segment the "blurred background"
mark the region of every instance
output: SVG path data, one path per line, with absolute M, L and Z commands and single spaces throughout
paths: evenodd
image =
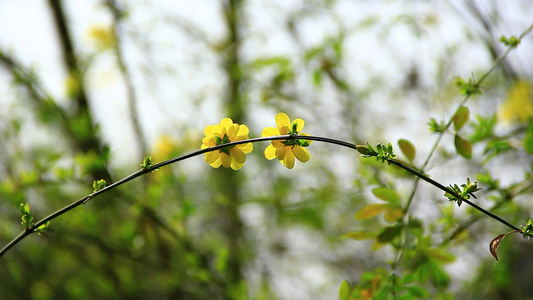
M 448 122 L 463 98 L 453 78 L 481 78 L 506 49 L 499 36 L 518 36 L 532 24 L 533 1 L 465 1 L 220 0 L 198 1 L 144 0 L 68 1 L 1 0 L 0 9 L 0 248 L 21 232 L 19 203 L 29 203 L 36 221 L 92 192 L 92 180 L 105 179 L 109 184 L 139 169 L 143 156 L 150 155 L 157 162 L 200 149 L 204 128 L 228 117 L 250 128 L 250 137 L 259 137 L 264 127 L 275 126 L 274 115 L 281 111 L 306 121 L 304 132 L 360 144 L 392 143 L 403 161 L 396 141 L 406 138 L 417 148 L 412 166 L 422 167 L 438 137 L 428 127 L 430 119 Z M 288 170 L 275 160 L 267 161 L 262 153 L 267 144 L 256 143 L 242 170 L 212 169 L 200 155 L 129 182 L 52 221 L 46 233 L 29 236 L 0 258 L 0 292 L 12 299 L 338 299 L 339 285 L 347 279 L 356 298 L 523 299 L 533 296 L 531 242 L 516 234 L 502 242 L 497 263 L 489 253 L 488 244 L 496 236 L 511 230 L 466 206 L 458 207 L 427 183 L 416 184 L 412 176 L 374 160 L 361 159 L 355 151 L 317 142 L 310 145 L 311 161 Z M 453 127 L 445 135 L 423 171 L 444 185 L 477 180 L 481 189 L 475 202 L 515 224 L 524 224 L 531 215 L 531 203 L 533 41 L 530 33 L 481 85 L 483 94 L 469 98 L 470 120 L 460 134 L 474 146 L 471 160 L 456 154 Z M 403 220 L 385 220 L 382 215 L 362 221 L 353 216 L 368 204 L 384 203 L 371 192 L 380 186 L 397 192 L 401 208 L 411 203 Z M 402 234 L 377 243 L 375 235 L 363 238 L 345 234 L 362 230 L 381 234 L 400 227 Z

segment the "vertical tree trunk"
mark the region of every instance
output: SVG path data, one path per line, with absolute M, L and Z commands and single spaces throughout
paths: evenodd
M 226 116 L 231 118 L 235 122 L 241 124 L 245 117 L 245 103 L 242 91 L 243 77 L 241 71 L 240 51 L 239 20 L 242 4 L 242 0 L 225 0 L 224 14 L 228 33 L 225 50 L 226 54 L 224 65 L 226 69 L 228 92 L 225 104 L 226 106 Z M 229 246 L 228 277 L 229 283 L 235 288 L 242 282 L 243 248 L 243 224 L 239 214 L 239 206 L 241 201 L 241 197 L 239 193 L 240 183 L 243 179 L 241 173 L 229 169 L 225 169 L 221 182 L 221 190 L 228 201 L 224 208 L 227 219 L 227 224 L 226 228 Z
M 102 161 L 108 161 L 104 150 L 105 146 L 97 136 L 96 129 L 93 123 L 92 115 L 90 111 L 89 104 L 84 85 L 80 64 L 75 52 L 66 19 L 61 0 L 49 0 L 50 5 L 59 37 L 65 65 L 69 74 L 77 83 L 77 89 L 73 101 L 73 113 L 70 117 L 71 122 L 68 130 L 72 132 L 73 143 L 78 150 L 84 153 L 94 151 Z M 104 179 L 109 183 L 111 179 L 110 173 L 103 164 L 97 168 L 91 170 L 91 176 L 95 179 Z

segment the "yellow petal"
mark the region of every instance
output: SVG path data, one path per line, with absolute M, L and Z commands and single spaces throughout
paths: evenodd
M 281 135 L 285 135 L 289 134 L 289 131 L 290 127 L 288 126 L 281 126 L 280 128 L 279 126 L 279 131 Z
M 272 145 L 276 148 L 282 147 L 286 146 L 281 142 L 286 140 L 274 140 L 270 142 L 272 143 Z
M 290 125 L 290 120 L 286 113 L 279 113 L 277 115 L 276 113 L 275 119 L 278 129 L 285 126 L 289 127 Z
M 276 136 L 281 134 L 280 133 L 279 130 L 273 127 L 267 127 L 263 129 L 262 133 L 262 137 Z
M 227 135 L 231 142 L 232 141 L 235 139 L 235 138 L 239 129 L 239 125 L 238 124 L 234 124 L 230 126 L 229 127 L 227 130 Z
M 292 122 L 295 123 L 296 121 L 297 125 L 297 132 L 300 132 L 303 128 L 305 124 L 304 120 L 302 119 L 296 119 Z
M 221 152 L 220 155 L 221 160 L 222 164 L 225 168 L 228 168 L 230 165 L 232 160 L 230 156 L 223 152 Z
M 285 157 L 287 151 L 286 150 L 287 147 L 278 147 L 280 148 L 276 148 L 275 153 L 276 157 L 280 160 L 283 160 Z
M 294 155 L 298 160 L 302 162 L 306 162 L 310 159 L 310 155 L 308 151 L 304 147 L 298 146 L 294 146 L 292 149 L 292 151 Z
M 239 125 L 237 136 L 240 137 L 245 137 L 243 138 L 248 139 L 249 132 L 249 128 L 245 125 Z
M 275 158 L 276 156 L 276 148 L 273 147 L 275 146 L 269 145 L 268 145 L 264 152 L 265 156 L 268 160 L 271 160 Z
M 282 161 L 282 164 L 286 166 L 288 169 L 292 169 L 294 166 L 295 161 L 295 157 L 293 153 L 290 149 L 287 149 L 285 157 Z M 286 148 L 288 147 L 283 147 Z
M 245 153 L 249 153 L 252 152 L 253 148 L 253 144 L 251 143 L 247 143 L 245 144 L 237 145 L 236 147 L 240 149 L 241 151 Z
M 208 147 L 211 147 L 216 145 L 216 138 L 215 140 L 214 136 L 207 136 L 203 138 L 202 141 L 203 144 Z
M 221 164 L 221 160 L 220 155 L 215 161 L 210 164 L 213 168 L 219 168 Z
M 220 157 L 220 155 L 219 151 L 213 151 L 211 152 L 205 153 L 205 160 L 208 164 L 212 164 L 216 159 Z
M 204 133 L 206 137 L 210 137 L 211 136 L 214 134 L 214 126 L 212 125 L 207 126 L 204 130 Z
M 234 160 L 232 160 L 232 162 L 230 166 L 233 170 L 238 170 L 243 167 L 244 164 L 241 164 L 237 162 Z
M 222 138 L 225 133 L 226 133 L 226 129 L 220 124 L 215 124 L 217 125 L 212 125 L 211 134 L 210 136 L 217 136 L 221 138 Z
M 237 163 L 242 164 L 246 161 L 246 156 L 243 151 L 236 147 L 234 147 L 229 150 L 231 158 L 237 162 Z
M 233 124 L 233 121 L 229 118 L 225 118 L 221 120 L 220 125 L 222 125 L 226 130 L 227 131 L 229 130 L 230 126 L 234 125 Z

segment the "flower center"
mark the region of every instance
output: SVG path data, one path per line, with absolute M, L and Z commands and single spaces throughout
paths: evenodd
M 231 141 L 227 135 L 228 134 L 224 134 L 224 135 L 221 139 L 219 136 L 215 136 L 216 141 L 216 145 L 221 145 L 226 144 L 231 142 Z M 236 146 L 235 145 L 227 147 L 226 147 L 219 150 L 221 152 L 225 153 L 229 156 L 230 156 L 229 149 L 230 149 Z
M 309 142 L 301 140 L 295 139 L 288 139 L 290 140 L 286 140 L 282 141 L 283 144 L 287 146 L 291 146 L 293 147 L 297 145 L 300 146 L 305 147 L 309 146 Z M 298 124 L 297 122 L 293 122 L 291 126 L 291 129 L 289 129 L 288 134 L 291 136 L 299 135 L 298 134 L 297 128 Z
M 298 134 L 297 127 L 298 123 L 296 121 L 292 123 L 291 128 L 290 130 L 289 128 L 288 134 L 291 135 L 296 135 Z

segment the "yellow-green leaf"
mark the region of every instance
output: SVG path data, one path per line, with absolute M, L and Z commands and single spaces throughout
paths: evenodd
M 385 210 L 389 205 L 390 204 L 371 204 L 364 207 L 355 214 L 355 219 L 363 220 L 372 218 L 373 217 L 379 214 Z
M 402 218 L 403 214 L 403 210 L 401 208 L 392 206 L 388 208 L 385 213 L 384 216 L 385 221 L 389 223 L 393 223 L 397 221 Z
M 347 280 L 344 280 L 341 285 L 339 289 L 339 299 L 342 300 L 348 300 L 350 297 L 350 286 Z
M 409 141 L 405 139 L 401 139 L 397 141 L 400 149 L 407 159 L 408 161 L 412 162 L 414 159 L 416 154 L 416 150 L 413 144 Z
M 524 149 L 527 153 L 532 154 L 533 154 L 533 132 L 528 130 L 528 131 L 525 135 L 523 142 Z
M 20 206 L 21 214 L 29 214 L 30 212 L 30 207 L 28 203 L 25 204 L 21 203 Z
M 394 204 L 399 204 L 400 200 L 400 197 L 396 191 L 388 188 L 379 187 L 381 188 L 373 188 L 372 192 L 376 197 L 380 199 L 388 202 Z
M 377 235 L 376 233 L 371 231 L 365 230 L 358 230 L 360 231 L 355 231 L 347 233 L 342 236 L 342 238 L 349 238 L 357 240 L 365 240 L 374 239 Z
M 380 249 L 387 244 L 383 243 L 381 243 L 376 239 L 373 244 L 371 248 L 372 251 L 376 251 Z
M 443 263 L 450 263 L 454 261 L 455 261 L 455 256 L 451 254 L 445 252 L 441 250 L 440 251 L 435 249 L 429 248 L 425 248 L 426 249 L 423 249 L 424 254 L 425 254 L 429 257 L 439 261 Z
M 456 134 L 455 137 L 455 145 L 457 153 L 461 155 L 463 157 L 469 160 L 472 156 L 472 147 L 471 143 L 460 136 L 461 135 Z
M 453 122 L 455 130 L 458 131 L 465 125 L 469 118 L 469 109 L 464 106 L 460 106 L 456 112 L 453 117 Z

